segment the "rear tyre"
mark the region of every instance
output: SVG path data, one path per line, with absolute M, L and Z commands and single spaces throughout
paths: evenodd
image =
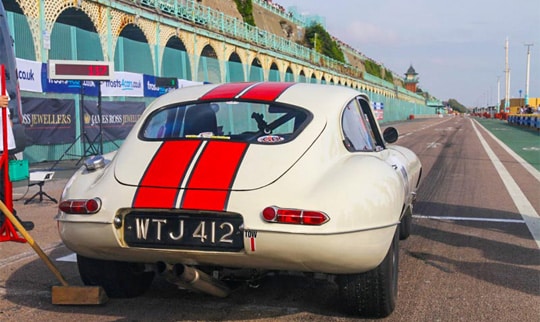
M 394 310 L 397 297 L 399 250 L 398 243 L 399 229 L 397 229 L 387 254 L 379 266 L 372 270 L 364 273 L 358 274 L 340 275 L 337 279 L 341 299 L 345 306 L 345 309 L 351 314 L 367 317 L 380 318 L 390 315 Z
M 399 228 L 399 238 L 400 240 L 404 240 L 408 238 L 410 236 L 412 228 L 412 206 L 413 205 L 409 206 L 404 216 L 402 217 L 401 222 Z
M 103 260 L 90 258 L 77 254 L 77 260 L 79 272 L 82 280 L 85 285 L 94 286 L 102 286 L 109 297 L 114 298 L 126 298 L 135 297 L 143 294 L 149 288 L 154 277 L 154 272 L 144 272 L 145 267 L 144 264 Z

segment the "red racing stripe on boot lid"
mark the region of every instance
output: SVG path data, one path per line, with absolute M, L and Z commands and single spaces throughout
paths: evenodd
M 133 208 L 174 208 L 179 188 L 196 153 L 202 142 L 189 140 L 190 141 L 167 141 L 162 144 L 149 164 L 141 180 L 133 201 Z
M 200 156 L 189 179 L 180 208 L 189 209 L 196 209 L 216 211 L 222 211 L 226 210 L 231 189 L 242 160 L 248 148 L 248 144 L 244 142 L 209 141 Z

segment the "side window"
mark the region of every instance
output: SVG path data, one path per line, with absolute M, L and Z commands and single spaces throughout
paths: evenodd
M 360 111 L 363 112 L 365 123 L 368 129 L 368 133 L 370 136 L 372 141 L 375 145 L 375 150 L 380 150 L 385 148 L 384 140 L 380 134 L 377 124 L 377 120 L 374 117 L 372 108 L 370 104 L 367 100 L 362 97 L 357 97 L 358 101 L 360 105 Z
M 366 116 L 362 113 L 357 100 L 352 100 L 345 108 L 342 115 L 342 124 L 344 143 L 347 149 L 352 152 L 357 151 L 373 151 L 373 141 L 370 130 L 366 124 Z

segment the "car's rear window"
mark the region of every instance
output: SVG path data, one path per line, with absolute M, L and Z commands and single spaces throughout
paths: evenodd
M 311 119 L 311 114 L 302 108 L 264 103 L 236 101 L 226 102 L 209 102 L 170 106 L 157 110 L 147 118 L 139 134 L 140 138 L 144 140 L 166 140 L 188 138 L 220 139 L 246 141 L 251 143 L 272 144 L 286 142 L 297 136 Z

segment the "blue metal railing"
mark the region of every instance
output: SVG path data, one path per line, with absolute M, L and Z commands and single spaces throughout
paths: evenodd
M 340 62 L 323 55 L 309 48 L 300 45 L 289 39 L 281 37 L 260 28 L 245 23 L 241 20 L 225 14 L 220 11 L 204 6 L 193 0 L 123 0 L 126 2 L 138 7 L 142 6 L 151 9 L 146 13 L 148 18 L 154 19 L 155 14 L 150 11 L 156 10 L 157 14 L 167 16 L 173 20 L 178 20 L 200 26 L 209 31 L 228 36 L 234 39 L 253 44 L 272 52 L 281 53 L 286 56 L 311 63 L 327 73 L 337 76 L 344 75 L 379 87 L 383 90 L 390 90 L 401 96 L 407 96 L 415 100 L 424 100 L 424 98 L 391 83 L 369 74 L 361 71 L 358 67 Z M 27 37 L 29 41 L 28 49 L 33 49 L 31 34 Z M 31 58 L 36 54 L 21 55 L 17 49 L 17 56 Z M 17 41 L 19 44 L 22 37 L 17 36 Z M 99 57 L 85 57 L 89 59 L 99 59 Z M 62 53 L 68 53 L 65 49 Z M 17 28 L 23 30 L 27 29 Z
M 410 92 L 391 83 L 367 73 L 363 73 L 358 67 L 344 63 L 323 55 L 314 50 L 298 44 L 292 41 L 246 23 L 234 17 L 226 15 L 222 12 L 200 4 L 193 0 L 140 0 L 140 4 L 148 8 L 153 8 L 158 10 L 162 13 L 203 27 L 244 41 L 312 63 L 326 69 L 344 74 L 357 79 L 362 79 L 368 82 L 382 87 L 386 89 L 397 90 L 397 92 L 417 100 L 426 100 L 421 96 Z M 305 26 L 307 22 L 296 15 L 289 15 L 262 0 L 253 0 L 259 5 L 297 24 Z
M 303 27 L 307 27 L 307 21 L 305 17 L 296 15 L 290 12 L 288 12 L 281 10 L 275 6 L 267 2 L 269 1 L 259 0 L 251 0 L 255 3 L 259 5 L 269 11 L 273 13 L 282 17 L 283 18 Z
M 140 0 L 140 4 L 148 8 L 154 8 L 164 14 L 175 17 L 182 20 L 200 25 L 204 27 L 254 44 L 268 49 L 274 51 L 280 52 L 305 61 L 314 62 L 323 67 L 333 70 L 349 73 L 351 77 L 361 78 L 361 72 L 357 67 L 343 63 L 323 55 L 313 50 L 287 39 L 266 31 L 255 26 L 250 25 L 238 19 L 224 14 L 220 11 L 202 5 L 193 0 Z

